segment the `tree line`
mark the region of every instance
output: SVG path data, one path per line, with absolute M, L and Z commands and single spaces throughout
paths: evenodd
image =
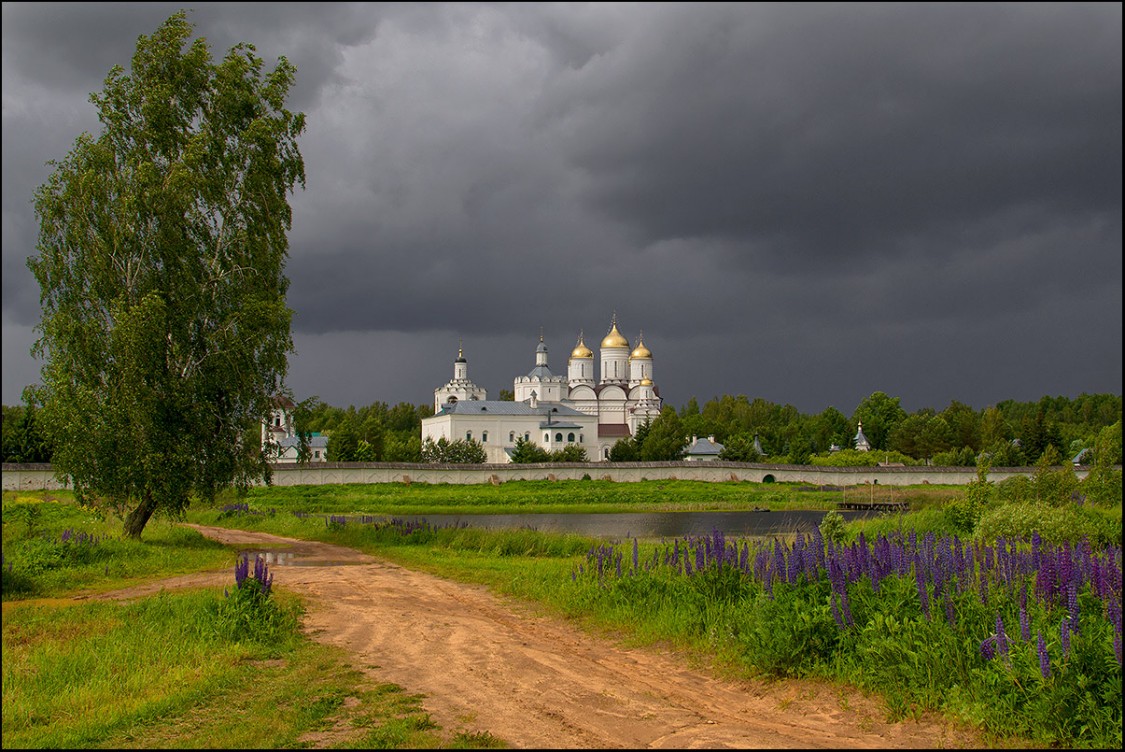
M 1032 402 L 1006 400 L 979 410 L 956 400 L 940 411 L 926 407 L 907 414 L 897 397 L 874 391 L 848 417 L 833 406 L 814 414 L 803 414 L 794 407 L 744 395 L 715 397 L 701 406 L 694 397 L 678 409 L 667 405 L 652 423 L 641 426 L 633 437 L 620 439 L 610 452 L 610 462 L 681 460 L 693 436 L 711 436 L 723 446 L 721 459 L 796 464 L 857 465 L 885 462 L 947 466 L 974 466 L 982 458 L 994 467 L 1036 465 L 1047 451 L 1065 462 L 1088 450 L 1082 460 L 1090 465 L 1101 435 L 1108 438 L 1114 464 L 1121 462 L 1122 396 L 1110 394 L 1048 397 Z M 298 404 L 295 413 L 298 431 L 326 436 L 328 461 L 407 462 L 480 462 L 484 451 L 450 442 L 448 446 L 425 446 L 421 440 L 421 420 L 434 414 L 432 405 L 376 401 L 363 407 L 335 407 L 314 396 Z M 52 449 L 40 422 L 37 405 L 3 406 L 3 458 L 5 462 L 51 462 Z M 551 453 L 525 441 L 513 454 L 514 462 L 585 462 L 584 452 Z M 871 452 L 856 452 L 852 444 L 860 425 L 871 446 Z

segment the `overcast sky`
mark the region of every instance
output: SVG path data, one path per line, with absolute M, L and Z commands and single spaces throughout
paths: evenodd
M 580 331 L 595 352 L 614 315 L 631 344 L 642 330 L 666 404 L 744 393 L 814 413 L 832 405 L 848 415 L 875 390 L 900 398 L 907 411 L 961 401 L 979 409 L 999 401 L 1122 391 L 1122 6 L 1118 4 L 380 4 L 197 3 L 188 16 L 219 58 L 237 41 L 251 41 L 270 68 L 282 54 L 298 67 L 289 108 L 305 112 L 307 189 L 294 194 L 288 272 L 295 344 L 288 381 L 299 400 L 316 394 L 328 404 L 432 403 L 434 389 L 449 380 L 461 340 L 472 378 L 494 398 L 532 367 L 541 330 L 554 372 L 562 374 Z M 181 5 L 164 3 L 3 3 L 3 403 L 18 404 L 22 387 L 38 380 L 39 363 L 28 354 L 39 316 L 37 284 L 25 265 L 38 237 L 30 196 L 83 132 L 101 128 L 89 99 L 114 64 L 129 65 L 138 35 L 148 34 Z

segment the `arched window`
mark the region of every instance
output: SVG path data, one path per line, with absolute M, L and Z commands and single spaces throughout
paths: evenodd
M 556 443 L 561 443 L 563 439 L 563 436 L 561 432 L 560 433 L 556 433 L 555 438 Z
M 472 432 L 473 431 L 470 430 L 466 431 L 466 440 L 471 442 L 472 438 Z
M 605 459 L 609 459 L 609 448 L 603 448 L 603 458 Z
M 544 440 L 545 444 L 550 442 L 550 437 L 549 433 L 545 433 L 544 436 Z
M 488 441 L 488 432 L 483 430 L 482 435 L 482 443 L 487 443 Z
M 584 436 L 583 434 L 579 434 L 579 441 L 580 443 L 584 443 Z
M 572 432 L 568 434 L 567 441 L 573 443 L 575 440 L 575 434 Z
M 514 444 L 515 440 L 515 435 L 514 431 L 511 431 L 509 435 L 509 442 Z
M 525 432 L 524 436 L 524 440 L 526 441 L 530 441 L 530 434 L 529 432 Z

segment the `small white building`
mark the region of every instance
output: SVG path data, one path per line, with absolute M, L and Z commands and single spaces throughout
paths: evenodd
M 691 444 L 687 447 L 684 457 L 685 461 L 713 461 L 719 459 L 719 455 L 725 449 L 723 445 L 715 441 L 714 436 L 711 435 L 705 438 L 699 438 L 693 435 Z
M 866 452 L 871 450 L 871 446 L 862 429 L 862 422 L 859 422 L 857 434 L 854 439 L 855 447 L 856 451 Z
M 294 422 L 295 403 L 285 397 L 276 397 L 273 401 L 273 408 L 269 419 L 262 424 L 261 431 L 262 447 L 272 462 L 298 462 L 299 439 L 296 434 Z M 309 462 L 327 462 L 327 438 L 315 433 L 309 438 Z

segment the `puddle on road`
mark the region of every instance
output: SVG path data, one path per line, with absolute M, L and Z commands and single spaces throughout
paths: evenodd
M 302 556 L 286 550 L 258 549 L 254 550 L 239 550 L 237 555 L 239 559 L 245 554 L 252 564 L 256 557 L 262 557 L 268 567 L 277 566 L 336 566 L 355 565 L 363 563 L 352 560 L 338 560 L 307 556 Z

